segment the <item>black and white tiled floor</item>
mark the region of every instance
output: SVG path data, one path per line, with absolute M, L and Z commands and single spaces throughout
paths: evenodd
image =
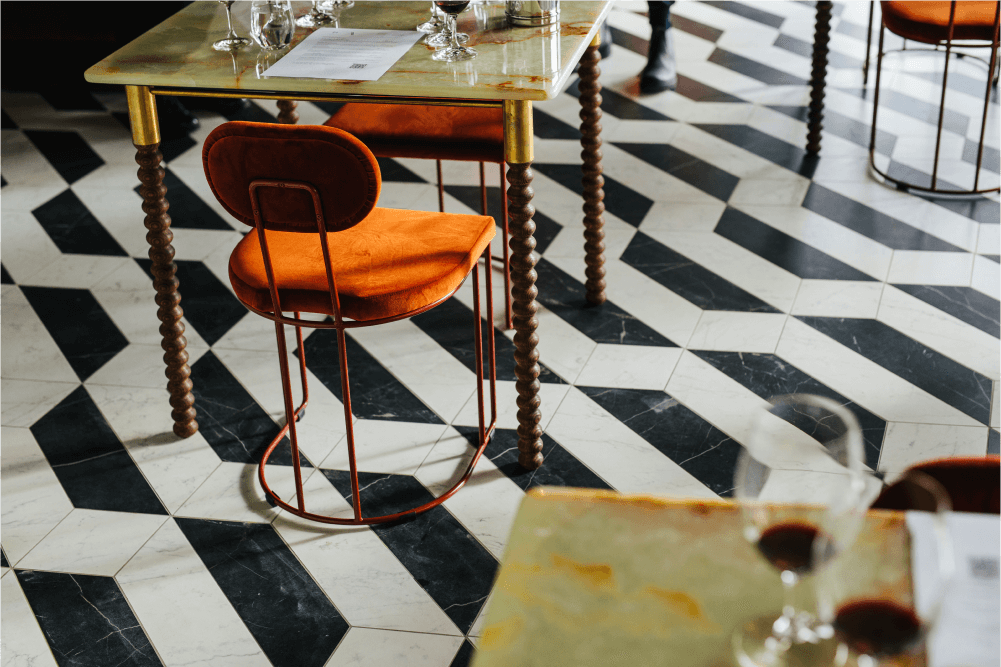
M 735 454 L 765 396 L 792 391 L 823 393 L 851 406 L 865 429 L 867 463 L 888 474 L 928 457 L 999 452 L 999 207 L 996 197 L 961 203 L 931 202 L 877 185 L 866 173 L 870 97 L 861 86 L 867 2 L 836 3 L 822 157 L 813 163 L 802 152 L 814 11 L 809 2 L 681 2 L 673 10 L 681 78 L 678 91 L 638 98 L 636 80 L 649 34 L 642 3 L 621 3 L 612 14 L 613 57 L 603 63 L 608 304 L 585 310 L 575 89 L 537 108 L 535 178 L 545 467 L 531 474 L 517 468 L 511 335 L 497 330 L 501 427 L 469 485 L 440 508 L 402 525 L 345 530 L 305 524 L 267 505 L 256 482 L 254 463 L 283 417 L 272 326 L 242 309 L 230 291 L 225 264 L 241 230 L 214 201 L 201 174 L 200 143 L 224 118 L 204 112 L 200 131 L 163 145 L 200 430 L 186 441 L 172 436 L 132 149 L 119 93 L 58 100 L 23 92 L 3 92 L 2 139 L 2 665 L 273 665 L 284 667 L 363 665 L 459 666 L 469 661 L 512 519 L 524 491 L 536 485 L 574 485 L 683 496 L 728 495 Z M 472 297 L 468 286 L 441 308 L 404 322 L 351 332 L 349 343 L 365 501 L 383 507 L 441 492 L 468 451 L 466 436 L 476 421 L 468 324 Z M 312 376 L 310 411 L 302 424 L 308 492 L 329 508 L 346 508 L 345 457 L 333 337 L 317 331 L 305 343 Z M 878 158 L 899 172 L 927 170 L 936 66 L 930 58 L 910 57 L 907 72 L 890 73 Z M 968 177 L 979 124 L 983 69 L 964 61 L 951 71 L 945 146 L 951 177 Z M 435 209 L 434 164 L 403 159 L 384 162 L 382 206 Z M 477 210 L 475 167 L 446 164 L 448 210 Z M 989 110 L 986 178 L 998 179 L 999 115 L 996 101 Z M 323 122 L 328 110 L 301 103 L 301 123 Z M 272 118 L 274 104 L 261 103 L 244 117 Z M 278 489 L 290 483 L 289 466 L 275 465 Z

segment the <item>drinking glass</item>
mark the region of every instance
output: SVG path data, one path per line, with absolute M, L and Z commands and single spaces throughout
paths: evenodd
M 313 0 L 310 12 L 297 19 L 295 23 L 297 26 L 306 27 L 317 27 L 327 25 L 334 23 L 334 17 L 322 10 L 319 6 L 319 0 Z
M 435 5 L 446 14 L 446 27 L 440 34 L 430 37 L 426 40 L 426 44 L 437 45 L 432 41 L 437 38 L 447 36 L 449 40 L 449 45 L 439 49 L 432 55 L 432 59 L 440 61 L 453 62 L 468 60 L 476 56 L 476 50 L 460 46 L 468 40 L 468 35 L 457 33 L 457 15 L 468 6 L 470 0 L 435 0 Z M 467 39 L 460 39 L 460 36 Z
M 320 0 L 320 5 L 323 10 L 329 12 L 333 10 L 342 10 L 351 8 L 355 4 L 353 0 Z
M 929 548 L 915 551 L 912 569 L 935 573 L 927 585 L 916 591 L 910 587 L 910 570 L 901 566 L 900 544 L 884 545 L 885 553 L 874 553 L 874 549 L 856 559 L 847 558 L 828 569 L 816 582 L 820 616 L 832 626 L 844 652 L 853 656 L 859 667 L 909 664 L 908 660 L 920 652 L 940 612 L 942 601 L 955 567 L 954 556 L 946 518 L 951 506 L 948 494 L 937 480 L 919 471 L 905 472 L 888 490 L 905 506 L 916 510 L 909 520 L 916 523 L 917 529 L 929 537 Z
M 862 434 L 854 414 L 834 401 L 820 396 L 797 394 L 773 398 L 754 426 L 737 462 L 734 493 L 741 506 L 745 536 L 780 574 L 783 591 L 782 614 L 759 618 L 736 630 L 733 636 L 734 655 L 741 667 L 779 667 L 809 660 L 820 664 L 833 659 L 837 648 L 830 626 L 819 622 L 812 604 L 805 602 L 800 581 L 850 547 L 858 533 L 865 510 L 863 496 L 866 486 L 862 473 Z
M 213 43 L 213 49 L 220 51 L 234 51 L 243 47 L 250 43 L 250 39 L 238 36 L 233 27 L 231 14 L 231 10 L 234 0 L 218 0 L 225 6 L 228 26 L 228 31 L 226 37 Z
M 432 35 L 437 35 L 443 28 L 444 23 L 439 17 L 435 3 L 431 2 L 431 18 L 416 27 L 416 30 L 420 32 Z
M 286 47 L 291 41 L 295 27 L 295 21 L 290 0 L 253 0 L 251 7 L 251 32 L 255 42 L 264 50 L 277 50 Z

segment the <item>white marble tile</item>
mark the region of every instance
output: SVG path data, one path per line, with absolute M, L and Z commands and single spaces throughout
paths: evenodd
M 518 408 L 516 403 L 518 396 L 514 381 L 497 381 L 497 402 L 498 410 L 496 427 L 514 429 L 518 427 L 517 412 Z M 541 405 L 542 418 L 540 422 L 541 429 L 545 430 L 554 413 L 567 394 L 570 385 L 563 384 L 542 383 L 539 394 Z M 473 395 L 453 421 L 453 425 L 472 426 L 478 426 L 477 398 Z M 489 422 L 489 402 L 487 401 L 486 417 Z
M 165 523 L 118 574 L 116 579 L 160 659 L 168 666 L 241 667 L 263 667 L 271 665 L 239 616 L 172 518 Z
M 142 198 L 129 186 L 123 187 L 122 183 L 139 185 L 136 176 L 137 166 L 133 165 L 129 174 L 125 166 L 118 165 L 116 172 L 124 181 L 99 184 L 79 182 L 74 187 L 74 193 L 93 215 L 98 218 L 105 229 L 132 257 L 145 257 L 150 249 L 146 238 L 147 231 L 143 223 L 145 215 L 142 209 Z
M 136 262 L 129 257 L 113 257 L 93 255 L 81 255 L 63 254 L 58 258 L 16 282 L 22 285 L 80 289 L 90 288 L 114 272 Z
M 154 292 L 152 285 L 152 280 L 142 269 L 137 262 L 133 261 L 118 268 L 91 286 L 91 292 L 106 291 L 116 291 L 141 292 L 147 296 L 147 300 L 152 305 Z M 157 306 L 153 305 L 154 313 Z
M 408 422 L 356 419 L 354 426 L 356 460 L 359 471 L 400 474 L 414 474 L 436 443 L 446 431 L 447 426 L 439 424 L 421 424 Z M 349 470 L 347 440 L 342 440 L 322 462 L 319 467 L 328 469 Z
M 673 121 L 631 120 L 623 119 L 617 126 L 613 134 L 602 132 L 602 141 L 610 143 L 645 143 L 670 144 L 678 127 L 678 123 Z M 545 155 L 548 162 L 550 153 L 536 140 L 536 149 L 539 154 Z M 570 145 L 576 144 L 577 152 L 576 159 L 579 163 L 579 142 L 568 142 Z
M 727 202 L 734 205 L 748 205 L 799 206 L 802 202 L 810 185 L 810 180 L 793 174 L 784 179 L 768 179 L 742 178 L 737 185 Z
M 10 379 L 4 377 L 0 391 L 0 401 L 2 401 L 2 426 L 29 427 L 54 407 L 79 385 L 79 383 L 63 382 L 52 382 Z
M 1001 427 L 1001 391 L 999 391 L 999 382 L 992 382 L 992 404 L 990 421 L 990 425 L 995 428 Z
M 448 667 L 464 640 L 458 637 L 374 629 L 362 627 L 353 627 L 343 639 L 325 667 L 381 667 L 385 665 L 407 665 L 415 667 Z
M 920 462 L 945 457 L 984 456 L 986 452 L 988 427 L 956 426 L 912 423 L 888 422 L 880 455 L 878 470 L 885 472 L 901 472 Z
M 131 387 L 161 388 L 167 386 L 164 374 L 165 365 L 163 360 L 164 352 L 160 345 L 130 344 L 88 378 L 87 385 L 111 385 Z M 189 355 L 188 366 L 193 365 L 208 349 L 194 346 L 186 349 Z
M 37 185 L 29 185 L 9 184 L 3 188 L 2 210 L 4 217 L 13 212 L 27 213 L 46 203 L 66 190 L 66 186 L 60 179 L 39 181 Z
M 167 520 L 167 516 L 83 509 L 77 508 L 71 512 L 29 552 L 18 563 L 19 568 L 113 577 L 158 529 Z
M 46 267 L 57 261 L 63 256 L 56 245 L 30 212 L 14 210 L 7 206 L 8 200 L 7 191 L 13 187 L 9 185 L 3 188 L 2 210 L 3 226 L 2 241 L 3 245 L 2 256 L 3 264 L 16 283 L 38 272 L 40 268 Z
M 644 218 L 640 226 L 641 230 L 648 233 L 652 230 L 667 232 L 713 232 L 728 204 L 714 199 L 707 203 L 672 202 L 655 202 Z
M 57 172 L 23 132 L 5 130 L 2 134 L 2 141 L 0 147 L 5 158 L 3 171 L 5 180 L 12 185 L 27 185 L 32 186 L 47 182 L 55 186 L 68 187 Z M 7 186 L 4 190 L 5 199 L 7 194 Z M 9 107 L 5 102 L 5 110 Z M 4 201 L 5 209 L 8 202 Z
M 853 281 L 804 279 L 801 285 L 791 312 L 792 315 L 812 315 L 828 317 L 871 318 L 876 317 L 884 287 L 884 283 Z
M 3 655 L 3 667 L 56 667 L 57 663 L 15 575 L 0 578 L 0 616 L 3 620 L 0 635 L 0 651 Z
M 776 351 L 778 355 L 840 394 L 889 421 L 967 425 L 979 425 L 976 421 L 921 389 L 794 318 L 789 318 Z
M 984 223 L 979 225 L 979 234 L 977 242 L 977 253 L 997 255 L 1001 253 L 1001 225 Z
M 576 388 L 571 388 L 545 431 L 582 463 L 598 473 L 612 487 L 623 493 L 651 493 L 679 497 L 716 497 L 713 492 L 682 468 Z
M 174 516 L 260 523 L 270 523 L 280 511 L 269 504 L 259 483 L 257 464 L 244 464 L 222 461 L 180 508 L 173 512 Z M 266 471 L 269 486 L 286 502 L 294 505 L 295 491 L 293 470 L 291 466 L 269 465 Z M 315 472 L 313 468 L 302 467 L 302 476 L 304 481 Z
M 15 565 L 74 508 L 30 431 L 23 428 L 3 427 L 0 432 L 3 445 L 0 449 L 0 467 L 3 483 L 0 487 L 0 499 L 2 503 L 2 530 L 3 548 L 11 565 Z
M 183 439 L 174 434 L 168 394 L 164 388 L 157 389 L 98 385 L 87 387 L 87 391 L 168 511 L 174 512 L 199 488 L 220 464 L 220 460 L 200 432 Z
M 806 180 L 801 177 L 741 147 L 737 146 L 706 131 L 692 126 L 682 126 L 676 132 L 672 145 L 726 172 L 742 178 L 789 181 Z
M 991 260 L 981 256 L 976 256 L 973 261 L 973 269 L 971 285 L 973 288 L 995 299 L 1001 300 L 1001 265 Z
M 774 352 L 776 346 L 787 316 L 783 314 L 767 313 L 753 313 L 706 310 L 703 314 L 687 345 L 687 349 L 715 350 L 768 353 Z
M 971 275 L 974 256 L 968 253 L 919 251 L 895 250 L 887 281 L 900 284 L 946 285 L 967 286 L 971 285 Z
M 130 343 L 153 346 L 160 346 L 163 337 L 159 332 L 160 323 L 157 317 L 158 308 L 154 300 L 155 294 L 151 282 L 147 281 L 147 288 L 137 290 L 113 289 L 95 289 L 91 291 L 97 301 L 119 330 Z M 187 341 L 186 348 L 191 355 L 194 349 L 206 350 L 209 346 L 183 317 L 182 322 L 185 326 L 184 335 Z M 113 273 L 103 284 L 107 284 L 115 277 Z M 163 374 L 161 369 L 157 374 Z
M 575 386 L 593 386 L 640 389 L 663 390 L 681 354 L 681 347 L 667 348 L 645 346 L 598 344 L 581 373 L 575 382 Z
M 273 355 L 277 354 L 277 342 L 274 322 L 259 316 L 244 316 L 224 334 L 212 347 L 216 350 L 222 349 L 251 350 Z M 298 347 L 294 328 L 290 326 L 284 326 L 284 333 L 288 350 L 294 350 Z M 308 320 L 321 320 L 327 316 L 308 313 L 301 313 L 302 318 Z M 303 326 L 302 333 L 304 341 L 317 330 Z
M 336 604 L 339 611 L 352 626 L 461 636 L 461 632 L 378 537 L 367 527 L 331 527 L 308 522 L 283 511 L 272 525 L 317 583 Z M 304 483 L 304 494 L 307 500 L 307 510 L 332 516 L 351 516 L 349 505 L 320 473 Z
M 802 503 L 814 504 L 821 498 L 836 498 L 844 495 L 848 481 L 846 475 L 808 470 L 788 470 L 772 469 L 758 499 L 769 502 Z M 867 475 L 863 479 L 865 486 L 861 501 L 862 505 L 869 505 L 879 494 L 882 484 L 877 478 Z
M 891 285 L 887 285 L 882 296 L 877 319 L 905 334 L 909 337 L 929 347 L 995 381 L 1001 379 L 1001 348 L 996 337 L 979 330 Z

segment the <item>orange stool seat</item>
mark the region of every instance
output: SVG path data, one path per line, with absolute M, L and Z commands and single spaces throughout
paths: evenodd
M 503 110 L 493 108 L 347 103 L 324 123 L 348 132 L 357 137 L 378 157 L 435 159 L 504 163 Z
M 947 0 L 923 0 L 919 1 L 891 0 L 883 0 L 881 4 L 883 20 L 887 28 L 896 34 L 907 39 L 924 43 L 934 44 L 947 41 L 951 2 Z M 980 40 L 988 42 L 992 41 L 994 18 L 997 2 L 979 0 L 957 1 L 954 22 L 953 40 Z
M 495 222 L 489 217 L 374 208 L 361 224 L 327 237 L 332 269 L 336 277 L 342 317 L 363 321 L 393 317 L 433 304 L 452 294 L 468 274 L 495 234 Z M 292 232 L 266 231 L 267 243 L 275 270 L 275 280 L 283 310 L 333 314 L 322 251 L 317 235 Z M 256 310 L 266 312 L 274 310 L 258 234 L 250 233 L 241 240 L 231 255 L 229 269 L 231 282 L 239 299 Z

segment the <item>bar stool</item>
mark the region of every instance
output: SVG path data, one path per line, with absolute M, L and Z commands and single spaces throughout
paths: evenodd
M 986 457 L 959 457 L 938 459 L 919 463 L 907 469 L 923 473 L 937 480 L 949 495 L 954 511 L 996 514 L 1001 513 L 1001 459 L 995 455 Z M 885 488 L 873 504 L 873 508 L 905 510 L 912 509 L 906 495 L 892 485 Z
M 447 160 L 479 162 L 482 213 L 487 216 L 487 193 L 485 183 L 484 163 L 495 163 L 499 165 L 501 190 L 503 255 L 506 329 L 512 329 L 510 272 L 508 239 L 509 229 L 505 171 L 503 110 L 494 108 L 460 107 L 415 105 L 346 103 L 324 124 L 342 129 L 359 138 L 377 157 L 432 159 L 436 160 L 439 210 L 444 213 L 444 190 L 441 161 Z
M 433 508 L 457 492 L 467 482 L 496 425 L 496 373 L 494 338 L 488 325 L 487 345 L 490 421 L 486 420 L 478 259 L 486 259 L 486 309 L 492 323 L 493 307 L 489 244 L 495 233 L 495 221 L 489 217 L 376 208 L 382 180 L 376 158 L 362 142 L 344 131 L 328 127 L 229 122 L 214 129 L 203 147 L 203 167 L 213 194 L 230 214 L 255 230 L 239 241 L 230 258 L 229 273 L 235 294 L 250 311 L 275 322 L 286 417 L 286 423 L 262 455 L 257 476 L 266 493 L 278 506 L 297 516 L 324 523 L 357 525 L 389 522 Z M 345 330 L 397 321 L 430 310 L 452 296 L 471 272 L 474 290 L 474 321 L 479 429 L 478 445 L 459 481 L 434 500 L 391 515 L 363 516 L 359 494 Z M 328 516 L 307 511 L 303 490 L 296 423 L 303 415 L 308 399 L 302 328 L 336 329 L 354 518 Z M 287 434 L 291 443 L 296 505 L 283 500 L 267 485 L 266 462 Z M 294 326 L 299 350 L 303 403 L 294 409 L 284 327 Z M 302 312 L 329 315 L 322 321 L 303 320 Z

